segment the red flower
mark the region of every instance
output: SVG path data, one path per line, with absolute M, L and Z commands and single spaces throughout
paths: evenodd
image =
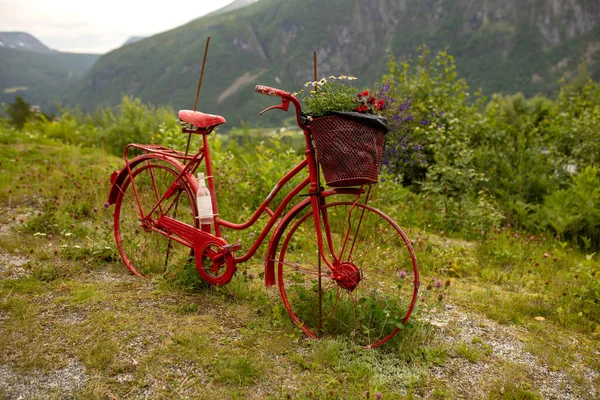
M 368 102 L 371 104 L 375 104 L 376 102 L 376 98 L 372 96 L 372 98 L 371 96 L 368 100 Z
M 366 96 L 365 97 L 369 96 L 369 92 L 368 91 L 364 91 L 363 93 L 362 91 L 362 96 Z
M 356 106 L 355 109 L 356 112 L 360 112 L 361 110 L 361 106 Z
M 368 109 L 367 105 L 363 105 L 361 106 L 360 107 L 360 112 L 367 112 L 368 110 Z

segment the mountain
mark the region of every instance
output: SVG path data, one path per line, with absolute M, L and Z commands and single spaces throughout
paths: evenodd
M 29 103 L 41 106 L 42 112 L 56 112 L 56 102 L 64 99 L 63 93 L 66 87 L 80 80 L 98 59 L 101 55 L 87 54 L 63 53 L 49 49 L 33 36 L 22 32 L 0 32 L 0 82 L 0 103 L 6 103 L 13 102 L 16 96 L 20 96 Z
M 258 1 L 260 0 L 236 0 L 226 6 L 221 8 L 214 12 L 207 15 L 213 15 L 226 12 L 232 11 L 240 8 L 245 7 Z
M 206 36 L 212 37 L 198 110 L 224 115 L 231 124 L 259 121 L 257 112 L 274 101 L 254 93 L 253 86 L 257 83 L 276 86 L 291 91 L 299 89 L 306 80 L 312 77 L 312 52 L 317 50 L 320 75 L 353 74 L 360 78 L 357 84 L 367 86 L 385 73 L 388 54 L 404 59 L 415 54 L 418 46 L 425 44 L 434 51 L 445 48 L 455 57 L 458 71 L 474 90 L 481 89 L 485 94 L 523 92 L 527 95 L 556 91 L 559 77 L 572 74 L 584 60 L 593 78 L 600 81 L 600 2 L 587 0 L 262 0 L 233 11 L 202 17 L 178 28 L 116 50 L 101 57 L 85 77 L 67 92 L 68 100 L 90 110 L 100 105 L 118 104 L 123 93 L 156 104 L 170 104 L 175 108 L 192 108 Z M 259 119 L 264 123 L 281 121 L 282 114 L 269 113 Z
M 124 46 L 130 44 L 135 43 L 142 40 L 146 38 L 147 37 L 141 36 L 131 36 L 124 42 L 122 46 Z
M 53 52 L 52 50 L 43 44 L 33 36 L 24 32 L 0 32 L 0 48 L 21 50 L 45 54 Z

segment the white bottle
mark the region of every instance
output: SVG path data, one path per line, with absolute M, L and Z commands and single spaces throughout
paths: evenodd
M 204 174 L 203 172 L 198 172 L 198 189 L 196 195 L 197 204 L 198 212 L 198 216 L 200 224 L 212 224 L 213 220 L 213 211 L 212 207 L 211 196 L 209 190 L 206 186 Z

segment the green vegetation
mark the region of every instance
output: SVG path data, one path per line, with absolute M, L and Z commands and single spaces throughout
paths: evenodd
M 0 47 L 0 103 L 8 103 L 14 101 L 16 95 L 20 96 L 27 102 L 41 107 L 42 112 L 51 113 L 57 112 L 57 103 L 65 104 L 68 99 L 65 95 L 65 87 L 74 84 L 79 81 L 98 59 L 101 55 L 52 52 L 40 53 Z M 0 110 L 1 114 L 5 110 Z
M 231 283 L 221 288 L 207 287 L 190 264 L 144 279 L 132 278 L 120 261 L 114 244 L 111 209 L 104 209 L 111 172 L 120 167 L 123 144 L 130 142 L 156 142 L 184 149 L 186 137 L 180 133 L 172 108 L 145 106 L 140 100 L 124 97 L 119 110 L 102 109 L 91 115 L 69 109 L 56 121 L 31 120 L 19 131 L 0 119 L 0 198 L 0 250 L 7 261 L 0 269 L 0 363 L 23 376 L 75 367 L 84 378 L 70 397 L 241 397 L 250 392 L 273 398 L 412 398 L 416 397 L 453 398 L 469 395 L 449 372 L 465 366 L 486 366 L 488 372 L 477 381 L 477 393 L 492 398 L 543 398 L 548 388 L 538 377 L 541 370 L 560 374 L 582 398 L 600 389 L 597 355 L 600 330 L 600 267 L 598 260 L 598 147 L 594 135 L 600 113 L 598 85 L 589 79 L 564 86 L 557 98 L 497 96 L 470 101 L 466 83 L 458 78 L 452 57 L 443 52 L 432 58 L 424 53 L 416 66 L 392 62 L 390 74 L 413 97 L 424 113 L 443 104 L 441 123 L 415 128 L 412 139 L 423 144 L 426 163 L 402 165 L 373 188 L 372 203 L 404 227 L 419 259 L 422 283 L 414 315 L 391 342 L 372 351 L 356 351 L 351 341 L 340 336 L 319 342 L 308 340 L 289 319 L 276 289 L 263 287 L 263 252 L 241 267 Z M 245 221 L 282 175 L 299 161 L 296 138 L 247 127 L 237 130 L 235 136 L 210 135 L 221 216 L 236 222 Z M 250 232 L 226 232 L 229 242 L 240 240 L 245 249 L 264 224 L 263 220 Z M 478 314 L 483 329 L 476 333 L 477 323 L 461 331 L 466 313 Z M 499 337 L 510 336 L 509 349 L 497 349 Z M 533 357 L 540 366 L 527 364 Z
M 9 103 L 6 109 L 6 113 L 7 113 L 11 121 L 18 130 L 22 129 L 26 122 L 31 118 L 31 114 L 30 105 L 23 100 L 20 96 L 17 96 L 14 103 Z

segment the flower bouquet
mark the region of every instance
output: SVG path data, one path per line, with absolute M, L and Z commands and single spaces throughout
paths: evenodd
M 410 139 L 405 133 L 410 132 L 408 128 L 415 120 L 411 114 L 410 100 L 399 103 L 392 97 L 391 86 L 383 83 L 375 95 L 358 89 L 348 82 L 358 78 L 342 75 L 307 82 L 304 90 L 297 93 L 305 104 L 303 116 L 305 125 L 309 127 L 316 146 L 318 160 L 322 168 L 327 185 L 335 187 L 377 183 L 387 133 L 391 130 L 395 139 L 401 133 L 401 143 L 394 143 L 393 149 L 404 148 Z M 414 151 L 418 152 L 420 148 L 414 147 Z M 388 166 L 390 161 L 384 161 Z

